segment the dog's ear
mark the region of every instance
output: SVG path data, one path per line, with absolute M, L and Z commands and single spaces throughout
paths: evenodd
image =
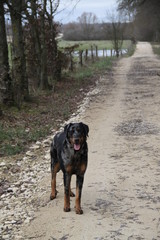
M 88 136 L 89 130 L 89 129 L 88 125 L 85 124 L 81 122 L 80 124 L 81 124 L 85 132 L 85 136 Z
M 67 138 L 67 135 L 68 131 L 71 126 L 72 125 L 74 124 L 71 123 L 67 124 L 64 128 L 64 132 Z

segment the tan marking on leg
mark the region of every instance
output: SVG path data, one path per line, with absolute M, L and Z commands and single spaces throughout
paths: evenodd
M 60 170 L 60 166 L 59 163 L 57 163 L 54 168 L 53 172 L 50 174 L 52 174 L 51 185 L 51 193 L 50 198 L 51 200 L 55 199 L 57 194 L 56 185 L 56 175 L 59 170 Z
M 83 210 L 81 208 L 81 200 L 79 196 L 79 188 L 77 185 L 76 190 L 76 195 L 75 208 L 76 214 L 83 214 Z
M 67 196 L 65 192 L 64 197 L 64 210 L 65 212 L 69 212 L 70 210 L 70 196 Z

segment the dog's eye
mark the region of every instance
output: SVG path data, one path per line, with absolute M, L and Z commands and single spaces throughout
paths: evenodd
M 71 130 L 70 128 L 70 133 L 73 134 L 74 132 L 74 128 L 72 128 Z

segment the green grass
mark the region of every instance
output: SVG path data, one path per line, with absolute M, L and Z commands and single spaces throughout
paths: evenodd
M 128 57 L 132 56 L 134 53 L 136 48 L 136 44 L 130 44 L 130 46 L 128 46 L 127 50 L 128 48 L 128 51 L 126 55 Z
M 81 85 L 85 79 L 95 76 L 95 74 L 101 74 L 103 70 L 104 71 L 110 69 L 112 65 L 112 59 L 115 59 L 113 58 L 108 57 L 104 58 L 100 58 L 93 63 L 87 66 L 83 66 L 83 67 L 77 69 L 72 73 L 70 73 L 70 76 L 74 77 L 75 80 Z
M 93 64 L 93 69 L 98 70 L 103 70 L 110 69 L 112 65 L 112 61 L 110 57 L 106 57 L 108 58 L 103 58 Z
M 92 45 L 93 46 L 97 46 L 99 50 L 107 49 L 110 50 L 108 49 L 113 49 L 113 46 L 112 41 L 107 41 L 109 40 L 103 41 L 105 40 L 99 41 L 70 41 L 60 40 L 58 43 L 59 48 L 64 48 L 73 46 L 78 44 L 79 46 L 79 47 L 75 49 L 78 50 L 83 50 L 90 49 Z M 131 41 L 129 40 L 124 40 L 122 48 L 125 49 L 129 47 L 131 43 Z
M 44 137 L 48 134 L 49 129 L 46 127 L 38 126 L 37 124 L 37 129 L 35 126 L 35 129 L 28 132 L 26 131 L 25 127 L 8 127 L 10 128 L 3 127 L 0 124 L 0 137 L 1 151 L 1 155 L 13 155 L 21 152 L 25 150 L 27 146 L 26 143 L 29 142 L 34 142 Z
M 16 146 L 8 144 L 4 145 L 6 146 L 2 146 L 1 150 L 1 154 L 9 156 L 21 153 L 23 149 L 22 148 L 21 146 L 16 145 Z
M 92 77 L 94 73 L 95 72 L 91 72 L 93 71 L 89 68 L 81 67 L 83 68 L 79 69 L 75 72 L 74 71 L 74 76 L 75 80 L 79 80 L 80 81 L 84 79 L 85 78 Z
M 153 42 L 152 46 L 153 50 L 154 53 L 160 56 L 160 43 L 158 44 L 159 43 L 154 44 Z

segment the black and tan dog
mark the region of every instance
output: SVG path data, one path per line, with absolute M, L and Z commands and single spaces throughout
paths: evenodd
M 88 126 L 81 122 L 82 123 L 71 123 L 65 126 L 63 132 L 56 134 L 51 145 L 51 176 L 52 174 L 51 187 L 52 191 L 51 192 L 50 199 L 52 200 L 56 197 L 57 193 L 56 186 L 56 175 L 60 168 L 63 172 L 64 180 L 64 211 L 69 213 L 70 209 L 70 196 L 75 196 L 71 191 L 71 186 L 70 188 L 71 181 L 71 177 L 74 173 L 76 176 L 76 190 L 75 210 L 77 214 L 83 214 L 81 207 L 81 195 L 85 172 L 87 167 L 88 155 L 88 148 L 86 140 L 88 135 L 89 130 Z

